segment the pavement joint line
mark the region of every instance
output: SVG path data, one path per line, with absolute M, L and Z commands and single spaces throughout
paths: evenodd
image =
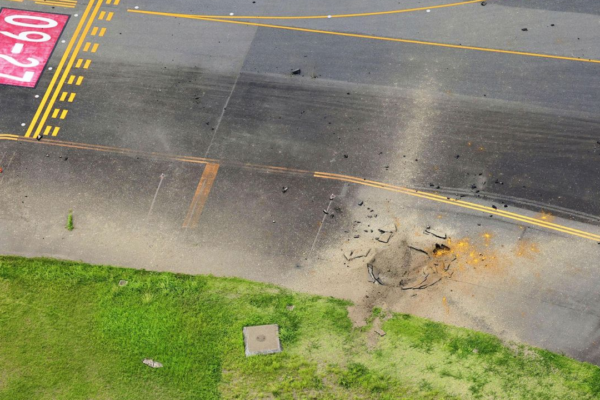
M 160 178 L 160 180 L 153 198 L 146 220 L 148 220 L 150 217 L 152 213 L 158 194 L 163 182 L 165 175 L 164 173 L 161 173 Z
M 39 118 L 51 94 L 52 93 L 65 64 L 67 61 L 81 31 L 85 24 L 96 0 L 90 0 L 75 30 L 59 63 L 48 87 L 28 128 L 25 134 L 25 137 L 31 137 L 31 136 Z
M 89 18 L 87 19 L 82 33 L 79 38 L 78 42 L 70 56 L 70 58 L 64 71 L 52 95 L 44 113 L 33 136 L 37 136 L 41 131 L 56 100 L 63 87 L 65 81 L 71 70 L 81 48 L 81 47 L 87 36 L 99 10 L 103 3 L 103 0 L 97 0 Z M 77 85 L 80 85 L 84 77 L 80 76 L 77 81 Z M 90 10 L 89 7 L 95 0 L 90 0 L 86 13 Z M 30 137 L 27 134 L 26 137 Z M 80 25 L 78 25 L 79 30 Z M 57 71 L 56 75 L 58 75 Z
M 0 140 L 11 140 L 48 145 L 128 155 L 135 155 L 172 161 L 176 161 L 199 164 L 215 164 L 234 167 L 259 170 L 274 173 L 298 174 L 317 178 L 335 180 L 363 185 L 409 195 L 494 215 L 508 219 L 591 240 L 600 242 L 600 235 L 580 230 L 530 217 L 460 200 L 450 198 L 409 188 L 368 180 L 362 178 L 336 174 L 273 166 L 269 166 L 189 156 L 180 156 L 164 153 L 139 151 L 132 149 L 55 140 L 37 141 L 33 139 L 19 136 L 0 136 Z
M 423 7 L 376 12 L 359 13 L 351 14 L 312 15 L 308 16 L 242 16 L 220 15 L 195 15 L 198 17 L 229 19 L 260 19 L 283 20 L 317 19 L 349 18 L 358 17 L 374 16 L 396 14 L 421 11 L 432 9 L 446 8 L 451 7 L 470 4 L 478 3 L 482 0 L 470 0 L 461 2 Z
M 219 167 L 219 164 L 215 163 L 207 163 L 202 174 L 182 226 L 184 228 L 195 228 L 197 225 L 217 175 Z
M 128 12 L 151 15 L 172 17 L 176 18 L 193 19 L 207 21 L 251 26 L 252 26 L 303 32 L 333 35 L 338 36 L 358 38 L 402 43 L 424 45 L 439 47 L 495 53 L 517 55 L 541 58 L 572 61 L 592 63 L 600 64 L 600 60 L 571 57 L 519 51 L 470 46 L 410 39 L 396 38 L 344 32 L 321 30 L 296 27 L 249 22 L 228 20 L 213 18 L 199 17 L 194 15 L 169 13 L 127 9 Z

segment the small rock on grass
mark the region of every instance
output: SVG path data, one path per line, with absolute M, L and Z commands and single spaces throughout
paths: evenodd
M 386 335 L 386 332 L 381 329 L 376 329 L 373 331 L 377 334 L 382 337 Z
M 159 362 L 155 361 L 154 361 L 151 359 L 144 359 L 143 362 L 146 365 L 152 368 L 162 368 L 163 366 L 163 364 Z

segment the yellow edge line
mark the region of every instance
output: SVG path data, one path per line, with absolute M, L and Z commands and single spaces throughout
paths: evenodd
M 435 9 L 451 7 L 482 2 L 480 0 L 468 0 L 470 1 L 424 7 L 377 12 L 361 13 L 350 14 L 322 15 L 298 16 L 241 16 L 219 15 L 196 15 L 196 17 L 209 18 L 232 19 L 261 19 L 284 20 L 314 19 L 345 18 L 362 17 L 369 16 L 386 15 L 422 11 L 430 9 Z
M 53 106 L 59 93 L 63 86 L 66 79 L 69 74 L 76 59 L 83 43 L 84 42 L 98 11 L 104 2 L 98 0 L 89 20 L 88 20 L 85 28 L 71 57 L 54 93 L 40 122 L 34 136 L 38 135 L 47 119 L 51 109 Z M 90 0 L 90 4 L 92 4 L 94 0 Z
M 274 171 L 309 174 L 316 178 L 335 180 L 363 185 L 409 195 L 491 214 L 532 225 L 595 241 L 600 241 L 600 235 L 587 232 L 517 214 L 495 209 L 466 201 L 449 199 L 445 197 L 425 192 L 420 192 L 415 190 L 374 181 L 366 180 L 361 178 L 322 172 L 318 172 L 250 164 L 239 164 L 238 166 L 245 168 L 253 168 Z M 136 154 L 151 157 L 159 157 L 188 163 L 203 164 L 227 164 L 220 160 L 186 156 L 179 156 L 162 153 L 137 151 L 131 149 L 71 142 L 56 140 L 39 142 L 14 135 L 0 135 L 0 140 L 14 140 L 87 150 L 124 154 Z
M 45 1 L 43 2 L 37 1 L 36 4 L 51 6 L 55 6 L 69 8 L 75 8 L 75 5 L 70 4 L 66 3 L 53 2 L 49 1 Z
M 10 134 L 0 134 L 0 140 L 10 140 L 17 141 L 19 137 L 18 135 Z
M 428 193 L 378 182 L 366 180 L 354 177 L 325 173 L 315 172 L 314 176 L 318 178 L 337 180 L 365 185 L 422 198 L 470 209 L 530 224 L 597 241 L 600 240 L 600 235 L 596 235 L 591 233 L 536 219 L 505 211 L 495 209 L 474 203 L 466 202 Z
M 207 18 L 183 14 L 178 14 L 148 11 L 134 10 L 128 9 L 128 12 L 171 17 L 193 19 L 216 22 L 253 26 L 264 27 L 279 29 L 332 35 L 367 39 L 414 44 L 435 46 L 440 47 L 480 51 L 507 54 L 562 60 L 596 63 L 600 64 L 600 60 L 584 59 L 573 57 L 559 56 L 544 54 L 516 51 L 488 48 L 458 45 L 435 42 L 396 38 L 385 37 L 369 35 L 311 29 L 258 23 Z
M 76 41 L 80 31 L 85 24 L 86 20 L 94 2 L 94 0 L 90 0 L 90 1 L 70 41 L 69 42 L 67 47 L 53 77 L 35 114 L 26 132 L 25 137 L 30 137 L 41 113 L 53 89 L 65 63 L 66 63 L 72 48 Z

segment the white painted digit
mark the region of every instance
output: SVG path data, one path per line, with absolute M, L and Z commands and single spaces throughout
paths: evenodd
M 30 71 L 26 71 L 23 77 L 14 76 L 0 73 L 0 78 L 6 78 L 20 82 L 31 82 L 34 76 L 34 72 Z
M 35 67 L 39 65 L 39 61 L 33 58 L 28 58 L 26 59 L 30 62 L 29 64 L 25 64 L 18 61 L 12 57 L 7 55 L 4 55 L 0 54 L 0 58 L 7 60 L 10 63 L 17 66 L 24 68 Z
M 51 35 L 41 32 L 29 31 L 25 31 L 20 33 L 16 35 L 10 32 L 0 31 L 0 34 L 2 34 L 17 40 L 25 41 L 30 42 L 45 42 L 51 39 Z M 40 37 L 36 39 L 31 37 L 31 35 L 39 35 Z
M 44 29 L 56 27 L 58 24 L 58 22 L 49 18 L 39 17 L 40 16 L 18 15 L 13 15 L 5 18 L 5 21 L 10 24 L 17 26 L 26 27 L 30 27 Z M 43 25 L 19 22 L 15 21 L 15 19 L 26 19 L 35 20 L 48 23 Z

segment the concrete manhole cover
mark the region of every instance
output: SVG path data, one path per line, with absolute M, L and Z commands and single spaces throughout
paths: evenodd
M 244 327 L 243 332 L 245 347 L 245 352 L 246 356 L 265 354 L 277 353 L 282 351 L 281 344 L 279 338 L 279 330 L 278 325 L 275 324 L 271 325 L 267 325 Z

